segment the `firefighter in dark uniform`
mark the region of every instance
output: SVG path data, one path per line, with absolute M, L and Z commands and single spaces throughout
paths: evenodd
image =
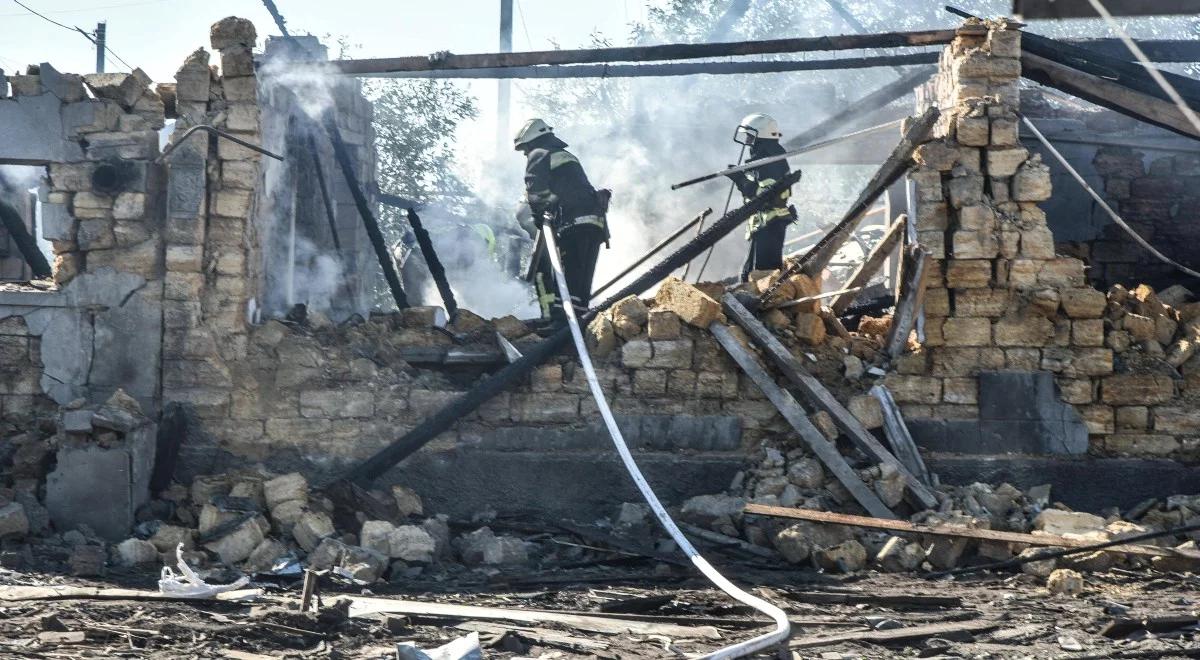
M 795 220 L 794 210 L 787 204 L 791 193 L 790 188 L 783 191 L 763 209 L 749 218 L 747 228 L 748 254 L 741 273 L 741 281 L 747 281 L 750 273 L 757 270 L 775 270 L 783 268 L 783 252 L 787 226 Z M 781 135 L 777 121 L 766 114 L 757 113 L 746 116 L 735 130 L 735 141 L 750 148 L 749 157 L 750 161 L 786 153 L 780 142 Z M 728 175 L 747 202 L 788 174 L 790 170 L 787 160 L 780 160 L 753 169 Z
M 565 149 L 568 145 L 555 135 L 552 128 L 540 119 L 531 119 L 519 130 L 514 140 L 514 148 L 527 156 L 525 177 L 526 197 L 535 226 L 542 231 L 554 231 L 567 284 L 578 313 L 587 309 L 600 248 L 609 238 L 606 218 L 608 190 L 597 191 L 590 182 L 578 159 Z M 565 320 L 563 303 L 558 294 L 550 261 L 541 255 L 534 281 L 543 318 Z

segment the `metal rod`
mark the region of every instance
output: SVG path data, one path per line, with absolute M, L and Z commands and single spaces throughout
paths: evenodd
M 196 132 L 202 130 L 235 143 L 259 153 L 284 162 L 284 157 L 214 127 L 210 125 L 200 124 L 190 128 L 178 139 L 173 142 L 155 159 L 156 164 L 162 162 L 188 138 Z
M 627 267 L 609 281 L 593 291 L 590 297 L 594 298 L 624 277 L 675 240 L 690 228 L 701 222 L 714 212 L 712 208 L 707 208 L 661 241 L 641 257 Z
M 676 190 L 720 177 L 749 170 L 768 164 L 792 158 L 799 155 L 824 148 L 843 141 L 889 128 L 901 124 L 905 119 L 899 119 L 873 126 L 818 142 L 806 145 L 798 149 L 781 154 L 751 161 L 720 171 L 671 185 L 671 190 Z
M 698 271 L 696 280 L 697 284 L 701 279 L 715 249 L 715 243 L 710 246 Z M 727 213 L 736 187 L 735 183 L 731 181 L 723 209 L 723 215 Z M 740 165 L 744 159 L 747 146 L 745 143 L 741 143 L 741 147 L 739 151 L 738 164 Z
M 767 307 L 766 309 L 781 309 L 828 298 L 837 296 L 843 294 L 856 293 L 866 288 L 864 285 L 840 290 L 827 292 L 816 295 L 799 298 L 776 305 Z
M 1159 260 L 1193 277 L 1200 278 L 1200 273 L 1184 266 L 1174 261 L 1162 253 L 1130 227 L 1086 181 L 1055 147 L 1051 144 L 1034 124 L 1024 114 L 1017 112 L 1023 122 L 1040 142 L 1111 218 L 1114 222 L 1139 244 Z
M 711 58 L 716 57 L 803 52 L 946 45 L 956 36 L 954 30 L 929 30 L 865 35 L 847 35 L 699 44 L 666 44 L 662 45 L 570 50 L 565 49 L 508 53 L 449 54 L 441 57 L 413 56 L 394 58 L 344 60 L 331 61 L 330 65 L 347 75 L 370 75 L 394 72 L 514 67 L 536 65 L 655 61 Z
M 326 112 L 323 118 L 325 128 L 330 140 L 336 160 L 339 165 L 360 215 L 364 226 L 397 307 L 401 309 L 408 308 L 409 304 L 375 216 L 363 192 L 354 169 L 355 165 L 336 125 L 336 120 L 331 112 Z
M 447 278 L 444 268 L 435 250 L 428 232 L 424 227 L 415 210 L 410 207 L 407 211 L 407 217 L 419 247 L 445 306 L 448 318 L 452 322 L 457 316 L 458 310 L 456 300 Z

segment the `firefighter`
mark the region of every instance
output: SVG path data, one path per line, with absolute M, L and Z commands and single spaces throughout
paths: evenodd
M 526 199 L 532 213 L 533 222 L 540 231 L 553 231 L 558 244 L 565 277 L 576 310 L 581 313 L 589 303 L 592 282 L 601 244 L 607 243 L 609 237 L 606 216 L 609 191 L 594 189 L 579 160 L 565 148 L 569 146 L 555 135 L 552 128 L 540 119 L 531 119 L 516 133 L 513 147 L 527 157 L 525 177 Z M 537 265 L 534 282 L 543 319 L 565 320 L 563 303 L 558 295 L 550 259 L 534 254 Z
M 741 281 L 748 281 L 750 272 L 758 270 L 776 270 L 783 267 L 783 252 L 787 226 L 795 220 L 795 211 L 787 204 L 791 193 L 790 188 L 783 191 L 764 208 L 750 217 L 747 225 L 748 255 L 741 272 Z M 786 153 L 780 142 L 781 135 L 777 121 L 766 114 L 756 113 L 745 116 L 735 131 L 734 141 L 750 148 L 748 160 L 755 160 Z M 788 174 L 790 169 L 786 160 L 779 160 L 753 169 L 727 175 L 733 182 L 747 202 Z

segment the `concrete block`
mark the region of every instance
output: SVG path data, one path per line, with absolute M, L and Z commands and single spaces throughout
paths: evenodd
M 114 542 L 126 538 L 134 522 L 136 509 L 149 500 L 149 481 L 154 462 L 156 425 L 148 424 L 129 433 L 122 444 L 107 448 L 89 443 L 69 443 L 59 447 L 56 469 L 47 476 L 45 503 L 56 529 L 73 529 L 84 523 L 102 537 Z

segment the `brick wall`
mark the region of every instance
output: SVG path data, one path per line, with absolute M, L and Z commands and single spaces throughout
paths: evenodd
M 1054 240 L 1039 204 L 1052 195 L 1048 167 L 1018 143 L 1016 115 L 1020 33 L 1004 24 L 967 23 L 941 58 L 939 73 L 923 97 L 944 109 L 937 139 L 917 149 L 918 165 L 910 175 L 916 190 L 916 224 L 919 241 L 933 252 L 935 262 L 925 299 L 925 337 L 922 347 L 902 357 L 886 381 L 908 417 L 918 419 L 979 420 L 979 373 L 1000 370 L 1053 372 L 1063 401 L 1075 407 L 1090 433 L 1090 451 L 1095 454 L 1197 458 L 1196 425 L 1182 398 L 1194 392 L 1189 383 L 1154 366 L 1152 358 L 1188 336 L 1180 311 L 1160 303 L 1152 291 L 1103 293 L 1088 286 L 1083 260 L 1056 253 Z M 1129 316 L 1146 319 L 1152 329 L 1159 316 L 1165 326 L 1153 347 L 1140 338 L 1130 342 L 1130 328 L 1145 326 Z M 1126 163 L 1130 181 L 1147 181 Z M 1183 365 L 1184 373 L 1197 369 L 1190 360 Z

